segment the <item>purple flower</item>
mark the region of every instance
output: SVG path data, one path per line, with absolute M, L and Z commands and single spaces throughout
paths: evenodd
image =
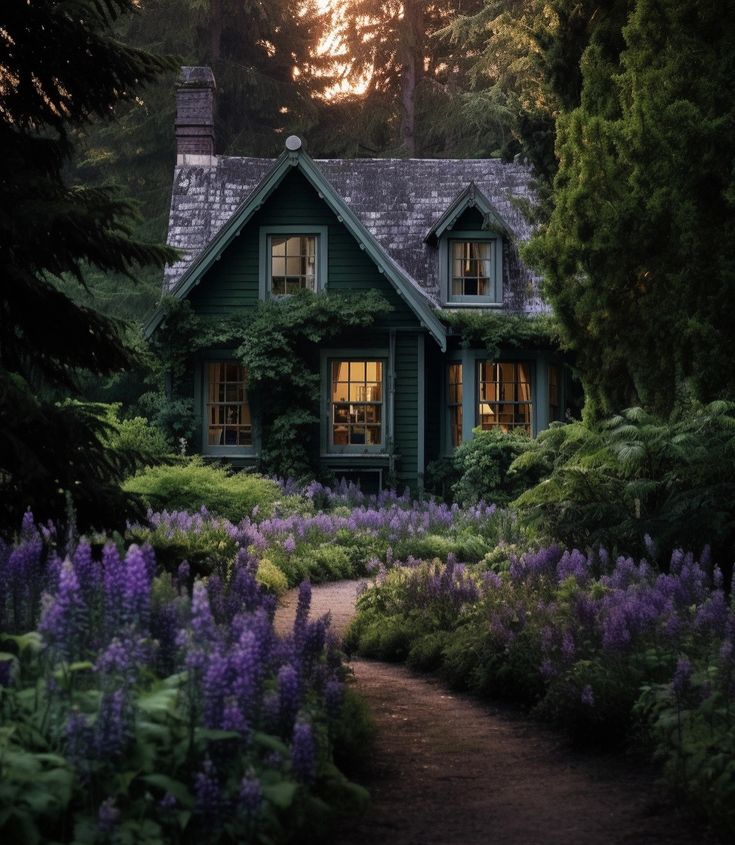
M 293 554 L 296 549 L 296 542 L 293 535 L 289 535 L 282 543 L 283 549 L 289 554 Z
M 586 706 L 590 707 L 594 707 L 595 703 L 595 698 L 594 693 L 590 685 L 585 685 L 582 690 L 580 698 L 582 703 Z
M 278 674 L 279 711 L 282 722 L 286 725 L 292 724 L 294 718 L 300 707 L 301 694 L 299 674 L 295 667 L 291 663 L 280 667 Z
M 333 678 L 327 681 L 324 690 L 324 697 L 325 707 L 328 717 L 333 720 L 338 719 L 341 711 L 344 694 L 343 684 L 338 680 Z
M 111 693 L 104 694 L 101 700 L 99 713 L 95 727 L 95 739 L 97 755 L 100 760 L 113 760 L 119 757 L 125 749 L 132 736 L 133 719 L 131 710 L 123 690 L 117 690 Z
M 69 660 L 78 655 L 82 649 L 86 632 L 87 610 L 82 598 L 80 586 L 72 562 L 65 560 L 60 575 L 58 592 L 54 598 L 48 598 L 39 625 L 39 629 L 47 643 L 53 646 L 65 659 Z
M 216 770 L 211 760 L 207 758 L 204 762 L 202 770 L 195 775 L 194 788 L 197 813 L 201 815 L 205 823 L 220 825 L 220 812 L 224 804 L 219 778 Z
M 262 805 L 263 797 L 261 783 L 255 775 L 250 775 L 243 778 L 240 785 L 239 796 L 239 805 L 244 812 L 251 816 L 257 815 Z
M 316 776 L 316 745 L 311 724 L 305 721 L 299 721 L 294 728 L 291 750 L 291 759 L 293 771 L 297 779 L 306 783 L 312 783 Z
M 117 825 L 120 819 L 120 810 L 115 806 L 115 802 L 113 798 L 107 798 L 100 806 L 98 813 L 98 829 L 101 835 L 105 836 L 109 836 Z
M 125 576 L 122 594 L 123 608 L 123 620 L 129 624 L 137 624 L 143 627 L 147 625 L 150 607 L 150 578 L 148 572 L 148 563 L 141 549 L 136 545 L 131 545 L 127 553 L 125 561 Z
M 680 657 L 677 664 L 672 683 L 674 691 L 680 696 L 688 689 L 693 670 L 690 661 L 685 657 Z

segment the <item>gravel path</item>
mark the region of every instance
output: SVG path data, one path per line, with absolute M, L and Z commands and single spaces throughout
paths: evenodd
M 355 659 L 352 664 L 357 686 L 373 712 L 378 731 L 372 770 L 366 784 L 374 800 L 364 818 L 344 820 L 335 833 L 335 845 L 586 845 L 709 845 L 716 841 L 685 817 L 651 785 L 655 772 L 638 770 L 622 757 L 578 754 L 566 748 L 561 737 L 512 711 L 482 704 L 467 696 L 449 693 L 436 679 L 412 673 L 402 666 Z M 313 587 L 312 616 L 331 611 L 335 630 L 342 634 L 354 612 L 354 603 L 361 582 L 347 581 Z M 296 600 L 291 592 L 276 617 L 282 630 L 291 624 Z

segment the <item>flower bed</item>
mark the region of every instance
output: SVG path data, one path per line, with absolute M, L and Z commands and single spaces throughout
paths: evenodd
M 648 562 L 622 558 L 612 563 L 603 549 L 593 556 L 553 546 L 522 554 L 501 548 L 489 556 L 492 566 L 464 566 L 451 557 L 446 563 L 413 560 L 380 573 L 375 584 L 361 596 L 348 644 L 368 656 L 409 661 L 416 668 L 439 669 L 452 684 L 489 696 L 510 698 L 533 707 L 539 716 L 563 725 L 577 738 L 602 744 L 634 736 L 662 761 L 668 779 L 729 831 L 735 830 L 735 658 L 735 613 L 723 590 L 721 573 L 704 554 L 700 560 L 676 551 L 667 574 L 658 573 Z
M 152 547 L 132 545 L 124 552 L 108 541 L 96 555 L 85 541 L 63 562 L 54 552 L 52 531 L 43 537 L 27 514 L 18 544 L 0 549 L 0 840 L 11 842 L 91 842 L 118 841 L 225 842 L 281 841 L 315 826 L 331 805 L 364 800 L 364 793 L 345 779 L 332 763 L 336 743 L 354 717 L 354 705 L 345 696 L 341 658 L 330 635 L 328 618 L 309 621 L 310 586 L 302 584 L 293 631 L 282 638 L 273 629 L 275 598 L 256 582 L 258 561 L 241 548 L 227 573 L 194 580 L 186 563 L 174 574 L 159 571 Z

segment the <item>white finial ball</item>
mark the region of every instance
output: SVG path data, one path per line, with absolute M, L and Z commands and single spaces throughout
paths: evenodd
M 285 145 L 287 150 L 294 152 L 298 150 L 302 147 L 302 142 L 300 138 L 295 135 L 290 135 L 286 140 Z

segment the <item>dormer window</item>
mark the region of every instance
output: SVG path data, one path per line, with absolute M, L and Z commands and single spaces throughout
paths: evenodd
M 444 301 L 450 305 L 493 305 L 502 303 L 502 237 L 484 232 L 459 232 L 445 235 L 440 244 L 440 258 L 442 274 Z
M 327 264 L 327 226 L 263 226 L 260 230 L 260 299 L 287 297 L 303 290 L 315 293 L 326 288 Z
M 494 281 L 492 277 L 492 268 L 493 242 L 487 241 L 452 241 L 451 297 L 487 296 Z

